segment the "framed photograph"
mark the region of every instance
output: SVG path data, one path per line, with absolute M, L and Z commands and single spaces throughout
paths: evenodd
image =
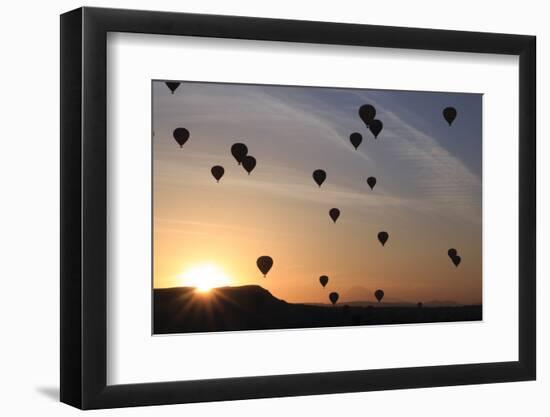
M 85 409 L 533 380 L 536 374 L 535 37 L 526 36 L 243 17 L 89 8 L 82 8 L 61 15 L 61 401 Z

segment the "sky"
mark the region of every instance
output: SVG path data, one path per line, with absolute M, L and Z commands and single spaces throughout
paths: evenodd
M 482 303 L 482 94 L 184 82 L 172 94 L 163 81 L 152 81 L 153 164 L 153 287 L 199 286 L 202 279 L 226 285 L 260 285 L 287 302 L 328 303 L 328 293 L 338 291 L 341 301 L 373 301 L 375 289 L 384 289 L 386 301 L 427 302 L 438 300 L 465 304 Z M 376 141 L 357 113 L 362 104 L 372 104 L 384 126 Z M 249 176 L 229 152 L 235 142 L 245 143 L 258 164 Z M 256 258 L 265 255 L 273 257 L 274 265 L 265 278 L 257 268 Z M 173 137 L 173 130 L 184 126 L 191 134 L 181 149 Z M 450 127 L 441 114 L 446 106 L 456 107 L 458 116 Z M 323 168 L 328 177 L 320 188 L 313 182 L 312 171 Z M 222 165 L 226 171 L 218 184 L 209 171 L 213 165 Z M 457 268 L 453 265 L 446 251 L 455 247 L 463 260 Z M 356 151 L 350 143 L 349 134 L 359 132 L 364 140 Z M 341 216 L 334 224 L 327 213 L 332 207 L 340 208 Z M 379 231 L 388 231 L 389 240 L 383 247 L 376 238 Z M 378 179 L 373 191 L 365 181 L 370 175 Z M 330 277 L 325 289 L 318 283 L 321 274 Z

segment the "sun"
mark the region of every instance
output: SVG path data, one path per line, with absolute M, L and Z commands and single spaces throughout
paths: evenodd
M 214 288 L 228 285 L 232 282 L 227 275 L 217 266 L 211 263 L 205 263 L 192 266 L 179 276 L 182 285 L 187 286 L 195 287 L 198 292 L 207 292 Z

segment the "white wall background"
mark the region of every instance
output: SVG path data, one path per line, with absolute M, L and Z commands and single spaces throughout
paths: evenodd
M 0 378 L 0 412 L 5 415 L 31 415 L 35 413 L 64 416 L 78 414 L 76 410 L 57 402 L 58 391 L 59 227 L 59 14 L 82 5 L 78 1 L 61 0 L 56 2 L 7 2 L 3 5 L 1 22 L 0 155 L 0 183 L 2 199 L 0 206 L 0 254 L 2 286 L 0 290 Z M 550 363 L 545 352 L 549 352 L 550 328 L 545 321 L 550 315 L 550 306 L 542 301 L 550 297 L 550 284 L 545 279 L 550 273 L 550 268 L 544 258 L 550 248 L 550 224 L 540 213 L 550 210 L 550 191 L 542 189 L 550 175 L 550 165 L 542 166 L 542 161 L 550 158 L 549 146 L 541 140 L 549 132 L 542 117 L 550 91 L 544 72 L 548 73 L 550 32 L 544 1 L 526 0 L 521 2 L 465 0 L 459 2 L 390 0 L 377 2 L 342 0 L 335 2 L 284 0 L 265 2 L 251 0 L 151 1 L 144 0 L 102 1 L 88 0 L 86 5 L 205 13 L 228 14 L 434 28 L 531 34 L 538 35 L 539 203 L 539 343 L 539 376 L 536 382 L 291 398 L 99 411 L 97 415 L 161 416 L 186 414 L 196 416 L 261 416 L 297 415 L 301 412 L 321 416 L 333 416 L 342 413 L 357 413 L 362 415 L 453 416 L 478 415 L 548 415 L 550 408 L 546 393 L 550 390 Z

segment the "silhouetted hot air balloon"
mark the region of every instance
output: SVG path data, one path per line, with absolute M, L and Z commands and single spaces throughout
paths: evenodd
M 387 232 L 383 231 L 382 231 L 378 233 L 378 239 L 382 245 L 383 247 L 387 241 L 389 237 L 389 235 Z
M 242 161 L 247 154 L 248 153 L 248 149 L 246 145 L 242 143 L 236 143 L 231 146 L 231 153 L 233 156 L 237 161 L 240 166 L 242 162 Z
M 373 106 L 369 104 L 365 104 L 360 107 L 358 112 L 360 117 L 366 125 L 369 128 L 369 124 L 373 121 L 375 116 L 376 116 L 376 110 Z
M 251 171 L 255 168 L 256 164 L 256 160 L 253 156 L 249 155 L 248 155 L 243 158 L 242 163 L 243 168 L 247 171 L 248 175 L 250 175 Z
M 166 86 L 170 89 L 172 95 L 173 93 L 174 95 L 175 90 L 179 87 L 180 83 L 181 82 L 165 82 Z
M 461 261 L 461 258 L 458 254 L 457 250 L 453 248 L 452 248 L 448 250 L 448 255 L 455 266 L 457 268 Z
M 181 148 L 185 144 L 188 139 L 190 135 L 188 130 L 182 127 L 181 127 L 174 129 L 173 136 L 174 138 L 180 146 Z
M 375 138 L 376 139 L 379 134 L 382 130 L 383 128 L 383 124 L 380 120 L 376 119 L 373 119 L 369 124 L 369 128 L 373 134 Z
M 362 136 L 360 133 L 356 132 L 355 132 L 350 135 L 350 142 L 354 147 L 356 151 L 358 147 L 359 147 L 362 141 Z
M 451 126 L 457 115 L 457 112 L 455 108 L 453 107 L 446 107 L 443 111 L 443 116 L 450 126 Z
M 418 308 L 422 308 L 423 307 L 423 303 L 422 302 L 418 302 L 417 305 Z
M 455 256 L 451 258 L 453 263 L 456 266 L 454 267 L 458 267 L 461 261 L 461 257 L 458 255 Z
M 367 183 L 371 189 L 372 190 L 375 186 L 377 182 L 376 178 L 374 177 L 368 177 L 367 179 Z
M 326 179 L 326 173 L 324 170 L 318 169 L 314 171 L 312 175 L 314 180 L 320 188 L 325 179 Z
M 374 294 L 379 303 L 381 303 L 380 302 L 384 296 L 384 291 L 380 289 L 377 289 Z
M 216 165 L 211 168 L 211 172 L 213 176 L 217 181 L 218 183 L 224 174 L 224 169 L 222 166 Z
M 324 288 L 327 284 L 329 280 L 328 276 L 324 275 L 323 275 L 319 277 L 319 281 L 323 287 Z
M 331 292 L 329 295 L 329 299 L 333 305 L 335 305 L 339 298 L 339 294 L 336 292 Z
M 340 215 L 340 210 L 337 208 L 333 208 L 329 210 L 329 215 L 333 221 L 335 224 Z
M 273 265 L 273 259 L 269 256 L 260 256 L 257 260 L 257 266 L 264 276 L 265 277 Z

